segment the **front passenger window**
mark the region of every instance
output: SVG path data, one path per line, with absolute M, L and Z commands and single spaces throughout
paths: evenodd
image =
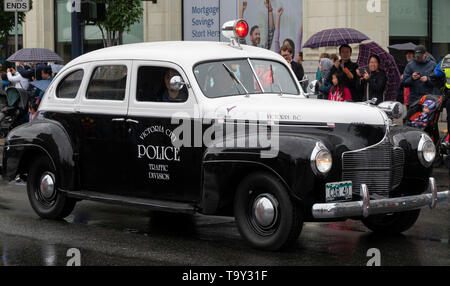
M 111 65 L 109 66 L 100 66 L 95 69 L 91 78 L 86 95 L 86 99 L 97 100 L 108 100 L 123 101 L 125 97 L 127 78 L 127 67 L 122 65 Z
M 143 66 L 138 69 L 137 90 L 136 99 L 140 102 L 155 102 L 178 103 L 186 102 L 188 98 L 188 91 L 185 85 L 180 91 L 173 91 L 170 87 L 170 81 L 172 77 L 181 75 L 176 70 L 168 68 L 145 66 Z

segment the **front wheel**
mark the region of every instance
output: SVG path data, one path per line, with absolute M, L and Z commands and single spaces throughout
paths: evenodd
M 234 214 L 240 234 L 243 236 L 250 245 L 256 248 L 276 251 L 291 246 L 297 239 L 301 232 L 303 224 L 303 216 L 300 207 L 292 201 L 286 189 L 278 179 L 267 173 L 259 172 L 250 175 L 241 182 L 236 192 L 234 204 Z
M 367 218 L 362 220 L 363 224 L 372 231 L 377 233 L 388 234 L 398 234 L 408 230 L 415 224 L 420 214 L 420 210 L 414 210 L 410 211 L 380 215 L 370 216 Z
M 30 203 L 35 212 L 42 218 L 47 219 L 62 219 L 68 216 L 73 210 L 76 204 L 76 200 L 68 198 L 65 194 L 58 191 L 55 172 L 53 165 L 48 157 L 44 156 L 40 156 L 35 158 L 30 167 L 27 182 L 27 191 Z

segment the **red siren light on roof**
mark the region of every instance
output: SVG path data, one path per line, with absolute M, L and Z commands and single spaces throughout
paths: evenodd
M 244 38 L 248 35 L 249 31 L 249 27 L 248 23 L 244 20 L 243 19 L 239 19 L 237 20 L 233 20 L 225 23 L 222 28 L 222 33 L 224 37 L 230 40 L 232 46 L 237 48 L 242 49 L 240 45 L 239 40 Z
M 236 25 L 235 30 L 236 34 L 239 38 L 243 38 L 247 37 L 249 31 L 249 27 L 247 22 L 244 20 L 239 20 Z

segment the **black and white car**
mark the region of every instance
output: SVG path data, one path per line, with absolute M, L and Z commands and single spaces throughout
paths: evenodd
M 211 215 L 234 216 L 241 234 L 253 247 L 276 250 L 286 247 L 298 238 L 304 222 L 360 219 L 372 232 L 395 233 L 406 231 L 414 225 L 423 207 L 435 207 L 438 202 L 448 201 L 449 191 L 437 192 L 435 180 L 431 177 L 436 148 L 428 135 L 417 129 L 394 125 L 388 116 L 399 116 L 398 104 L 387 102 L 378 107 L 369 104 L 345 103 L 307 99 L 291 69 L 280 55 L 260 48 L 239 45 L 237 38 L 247 33 L 248 27 L 243 20 L 225 24 L 224 33 L 233 43 L 187 42 L 144 43 L 103 49 L 82 56 L 72 61 L 61 70 L 46 92 L 36 119 L 11 131 L 5 144 L 3 163 L 3 178 L 12 181 L 18 176 L 27 182 L 27 191 L 31 205 L 39 216 L 49 219 L 60 219 L 70 215 L 78 200 L 91 200 L 145 207 L 153 210 Z

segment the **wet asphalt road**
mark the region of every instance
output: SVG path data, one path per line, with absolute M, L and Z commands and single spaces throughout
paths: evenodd
M 336 266 L 346 265 L 365 266 L 369 259 L 366 255 L 369 248 L 380 248 L 382 265 L 418 266 L 423 265 L 435 266 L 440 265 L 450 266 L 450 204 L 442 204 L 435 210 L 424 209 L 416 225 L 402 235 L 393 237 L 383 237 L 372 234 L 359 222 L 353 221 L 334 223 L 306 223 L 296 246 L 290 251 L 275 253 L 254 250 L 246 245 L 238 232 L 233 219 L 199 216 L 153 214 L 146 210 L 130 207 L 115 206 L 85 201 L 78 204 L 73 214 L 63 221 L 48 221 L 40 219 L 33 211 L 29 204 L 24 184 L 8 183 L 0 182 L 0 246 L 1 256 L 0 265 L 53 265 L 64 266 L 69 259 L 66 252 L 72 248 L 80 249 L 82 265 L 118 266 L 125 265 L 148 266 Z M 446 168 L 436 169 L 434 176 L 438 182 L 439 189 L 449 189 L 449 176 Z

